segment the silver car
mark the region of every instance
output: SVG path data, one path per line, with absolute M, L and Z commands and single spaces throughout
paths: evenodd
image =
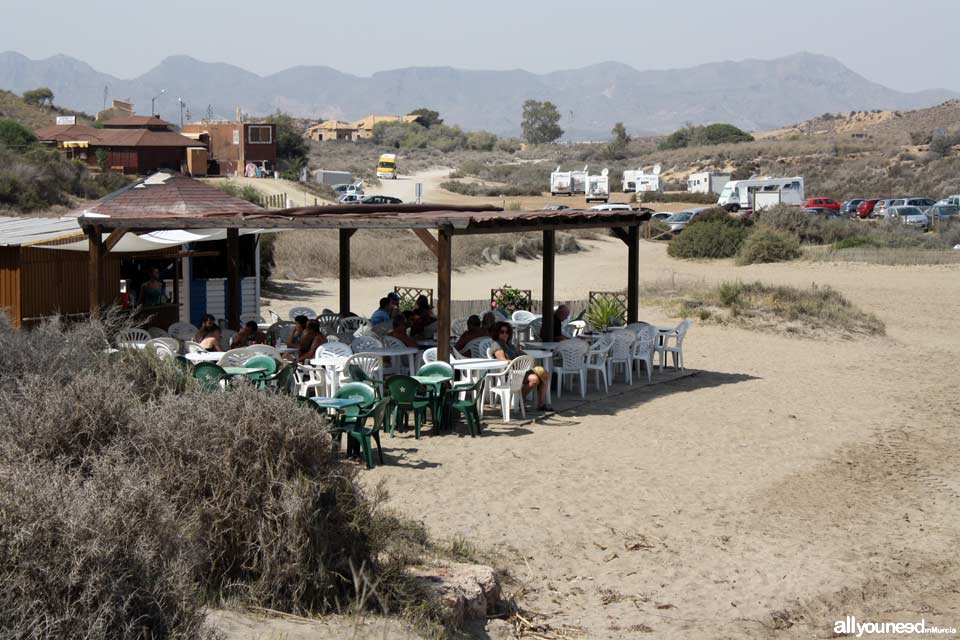
M 927 217 L 920 208 L 913 206 L 894 206 L 887 209 L 885 213 L 887 221 L 894 222 L 899 222 L 906 225 L 927 229 L 929 225 L 929 221 Z
M 679 233 L 683 230 L 699 215 L 704 211 L 710 208 L 708 207 L 690 209 L 678 212 L 665 219 L 665 222 L 670 225 L 670 231 L 675 234 Z
M 924 213 L 929 207 L 935 205 L 935 201 L 929 198 L 915 197 L 903 198 L 895 199 L 887 206 L 898 207 L 906 206 L 919 208 Z

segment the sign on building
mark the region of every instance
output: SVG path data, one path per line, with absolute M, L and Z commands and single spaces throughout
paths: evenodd
M 240 143 L 240 134 L 239 130 L 235 129 L 233 132 L 233 144 L 235 145 L 239 145 Z
M 76 125 L 76 116 L 58 116 L 56 119 L 56 125 Z

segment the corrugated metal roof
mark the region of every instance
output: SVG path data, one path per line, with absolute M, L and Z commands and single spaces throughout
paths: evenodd
M 0 217 L 0 246 L 17 246 L 35 244 L 41 242 L 47 242 L 82 235 L 82 230 L 79 225 L 76 217 L 52 218 L 38 218 Z

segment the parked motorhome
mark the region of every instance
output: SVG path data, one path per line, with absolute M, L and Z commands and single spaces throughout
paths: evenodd
M 320 169 L 313 172 L 314 181 L 319 184 L 329 186 L 345 183 L 350 183 L 354 180 L 351 173 L 347 171 L 336 171 Z
M 558 166 L 555 171 L 551 173 L 550 180 L 550 190 L 551 196 L 562 195 L 573 195 L 572 172 L 560 170 L 560 166 Z
M 805 199 L 804 192 L 804 179 L 800 177 L 772 178 L 767 177 L 727 182 L 718 199 L 717 205 L 729 211 L 734 212 L 744 209 L 754 209 L 755 194 L 761 192 L 769 195 L 763 196 L 763 205 L 769 205 L 773 198 L 770 194 L 779 194 L 779 203 L 798 206 L 802 205 Z
M 623 180 L 622 189 L 624 193 L 633 192 L 641 193 L 644 192 L 663 192 L 663 187 L 659 172 L 651 173 L 647 173 L 642 170 L 626 170 L 623 174 Z
M 720 194 L 726 184 L 731 179 L 731 175 L 726 173 L 704 172 L 690 174 L 688 177 L 688 193 L 713 193 Z
M 588 165 L 587 165 L 581 170 L 575 170 L 570 172 L 571 176 L 572 193 L 575 194 L 582 193 L 586 193 L 587 187 L 588 170 Z
M 586 179 L 586 202 L 607 202 L 609 198 L 609 169 L 603 169 L 600 175 L 588 175 Z

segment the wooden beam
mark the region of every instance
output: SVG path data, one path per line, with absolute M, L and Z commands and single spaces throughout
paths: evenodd
M 436 257 L 439 258 L 439 248 L 437 239 L 426 229 L 415 228 L 411 230 Z
M 88 267 L 89 308 L 91 317 L 98 316 L 102 305 L 102 298 L 104 282 L 102 229 L 96 225 L 87 229 L 89 261 Z
M 109 235 L 103 244 L 104 253 L 109 253 L 128 232 L 124 229 L 114 229 Z
M 236 331 L 240 329 L 241 301 L 241 283 L 239 239 L 239 229 L 227 228 L 227 264 L 228 268 L 227 289 L 228 294 L 227 305 L 227 321 L 229 328 Z
M 555 279 L 555 231 L 549 230 L 543 232 L 542 284 L 542 314 L 541 337 L 547 341 L 555 340 L 554 331 L 554 315 Z
M 351 269 L 351 237 L 354 233 L 356 229 L 341 229 L 339 232 L 339 284 L 340 314 L 350 313 L 351 303 L 350 279 Z
M 621 227 L 611 227 L 610 230 L 612 234 L 626 244 L 629 245 L 629 232 Z
M 438 244 L 437 265 L 437 314 L 438 318 L 437 341 L 437 354 L 438 360 L 450 362 L 451 315 L 450 306 L 452 291 L 452 235 L 449 228 L 442 227 L 439 231 L 437 240 Z
M 627 320 L 628 324 L 637 322 L 638 318 L 639 296 L 639 248 L 640 232 L 638 224 L 628 227 L 628 238 L 627 242 L 628 252 L 628 278 L 627 289 L 628 299 Z

